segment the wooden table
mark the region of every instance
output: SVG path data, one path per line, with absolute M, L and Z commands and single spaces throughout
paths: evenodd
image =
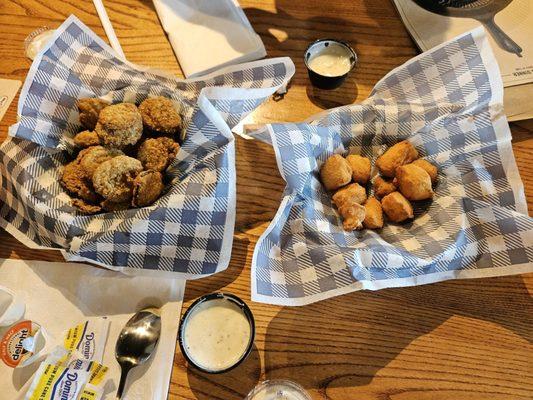
M 417 287 L 353 293 L 300 308 L 291 308 L 249 303 L 256 317 L 257 335 L 254 350 L 244 364 L 232 372 L 220 375 L 209 375 L 187 369 L 179 350 L 175 357 L 169 399 L 241 399 L 260 379 L 287 378 L 300 383 L 310 391 L 314 399 L 369 399 L 420 400 L 533 399 L 533 351 L 531 343 L 533 334 L 533 274 L 524 276 L 455 281 Z M 289 92 L 281 102 L 268 101 L 247 119 L 249 123 L 301 120 L 323 109 L 360 101 L 366 98 L 374 84 L 385 74 L 418 53 L 389 0 L 341 0 L 325 2 L 318 0 L 240 0 L 246 14 L 266 45 L 269 56 L 291 56 L 296 65 L 296 73 Z M 231 265 L 223 273 L 187 284 L 184 309 L 198 296 L 216 290 L 230 291 L 250 301 L 250 264 L 254 245 L 277 210 L 284 183 L 279 175 L 272 149 L 264 144 L 237 138 L 237 215 Z M 4 35 L 0 43 L 0 73 L 2 77 L 24 80 L 31 62 L 23 55 L 23 41 L 27 34 L 42 25 L 57 26 L 70 14 L 75 14 L 101 36 L 105 35 L 91 1 L 83 0 L 3 0 L 0 4 L 0 20 Z M 157 18 L 151 0 L 106 0 L 106 6 L 126 55 L 130 61 L 164 69 L 181 76 L 179 66 Z M 302 60 L 303 51 L 309 42 L 320 37 L 336 37 L 351 43 L 361 58 L 359 67 L 342 88 L 331 92 L 320 91 L 310 87 Z M 530 215 L 533 209 L 533 122 L 512 123 L 513 148 L 526 190 Z M 3 231 L 0 235 L 0 257 L 46 260 L 62 260 L 57 252 L 30 250 Z M 16 117 L 15 102 L 0 125 L 2 140 Z

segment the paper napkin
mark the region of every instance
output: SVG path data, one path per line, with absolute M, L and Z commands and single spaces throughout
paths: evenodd
M 175 350 L 177 333 L 185 284 L 183 280 L 125 276 L 120 273 L 80 264 L 34 261 L 8 260 L 0 259 L 0 282 L 15 294 L 17 301 L 25 302 L 26 308 L 24 318 L 38 323 L 46 332 L 47 340 L 61 345 L 66 330 L 82 322 L 106 316 L 110 323 L 103 359 L 103 364 L 109 367 L 108 379 L 112 380 L 105 385 L 105 399 L 114 399 L 120 376 L 120 368 L 114 357 L 114 350 L 116 341 L 123 326 L 136 311 L 151 305 L 161 306 L 162 334 L 157 347 L 149 362 L 132 370 L 129 375 L 124 400 L 159 400 L 167 397 Z M 23 397 L 40 362 L 15 370 L 5 365 L 0 360 L 0 399 L 18 399 Z M 0 336 L 4 334 L 5 328 L 0 328 Z
M 256 60 L 262 58 L 266 55 L 265 48 L 260 38 L 253 29 L 242 9 L 236 0 L 152 0 L 164 29 L 167 33 L 170 41 L 184 74 L 188 78 L 197 77 L 213 71 L 224 66 Z

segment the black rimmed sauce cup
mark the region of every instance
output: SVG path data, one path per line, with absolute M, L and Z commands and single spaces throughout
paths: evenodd
M 319 39 L 310 44 L 305 52 L 304 59 L 308 72 L 311 83 L 316 87 L 323 89 L 334 89 L 342 85 L 348 75 L 357 64 L 357 56 L 355 52 L 347 43 L 333 39 Z M 333 59 L 338 58 L 338 62 L 331 66 L 328 72 L 328 66 L 326 65 L 319 69 L 317 66 L 313 66 L 313 63 L 317 61 L 320 56 L 324 57 L 326 55 L 330 55 Z
M 187 310 L 181 319 L 178 334 L 178 339 L 181 351 L 188 364 L 203 372 L 214 374 L 218 374 L 230 371 L 243 362 L 251 352 L 253 346 L 255 335 L 255 322 L 251 311 L 245 302 L 241 299 L 233 294 L 217 292 L 205 295 L 197 299 Z M 201 312 L 201 305 L 208 306 L 207 302 L 218 302 L 222 305 L 224 301 L 228 301 L 231 305 L 236 307 L 248 321 L 249 327 L 249 335 L 248 342 L 244 350 L 236 361 L 226 367 L 219 369 L 214 368 L 210 370 L 206 365 L 202 365 L 196 360 L 194 355 L 188 347 L 186 331 L 189 322 L 196 312 Z

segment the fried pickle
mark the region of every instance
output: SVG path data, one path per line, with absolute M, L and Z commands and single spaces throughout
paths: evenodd
M 95 130 L 102 144 L 107 146 L 121 149 L 129 145 L 134 145 L 141 138 L 143 126 L 141 116 L 136 106 L 130 103 L 121 103 L 107 106 L 101 111 L 96 125 Z
M 93 177 L 93 182 L 95 190 L 107 200 L 118 203 L 131 200 L 133 188 L 133 182 L 137 174 L 143 170 L 142 163 L 138 160 L 124 155 L 120 155 L 104 162 L 95 170 Z
M 72 198 L 71 202 L 73 206 L 77 208 L 80 213 L 89 215 L 98 213 L 102 211 L 102 208 L 98 205 L 93 204 L 81 199 L 77 198 Z
M 160 96 L 158 97 L 148 98 L 140 104 L 139 109 L 145 129 L 153 133 L 164 135 L 172 136 L 176 135 L 179 131 L 182 123 L 181 118 L 175 107 L 174 103 L 170 99 Z
M 82 98 L 78 100 L 79 118 L 80 122 L 86 129 L 91 131 L 94 130 L 100 113 L 103 109 L 110 104 L 100 99 L 94 98 Z
M 137 157 L 142 163 L 145 169 L 149 170 L 153 170 L 161 172 L 165 170 L 170 163 L 175 157 L 180 146 L 170 138 L 162 137 L 160 138 L 148 139 L 141 144 L 137 153 Z
M 94 173 L 100 164 L 108 160 L 119 155 L 123 155 L 122 151 L 114 149 L 110 149 L 99 146 L 92 146 L 82 151 L 78 156 L 81 168 L 82 168 L 88 178 L 92 180 Z
M 152 170 L 140 172 L 135 179 L 133 185 L 133 194 L 132 205 L 136 207 L 144 207 L 150 205 L 158 199 L 164 187 L 162 176 L 160 172 Z
M 64 166 L 64 167 L 60 181 L 61 185 L 72 195 L 80 198 L 89 202 L 96 202 L 100 199 L 94 190 L 90 180 L 86 176 L 82 168 L 78 159 L 77 159 Z
M 96 146 L 100 144 L 100 140 L 96 132 L 87 130 L 85 131 L 79 132 L 78 134 L 74 136 L 73 140 L 76 146 L 84 148 L 92 146 Z
M 131 204 L 129 201 L 118 202 L 114 202 L 106 199 L 100 203 L 102 209 L 108 212 L 122 211 L 130 208 Z

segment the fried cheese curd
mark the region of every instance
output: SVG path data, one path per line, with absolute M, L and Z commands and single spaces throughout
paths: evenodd
M 371 163 L 369 158 L 358 155 L 353 154 L 347 156 L 346 159 L 350 165 L 352 172 L 352 177 L 353 181 L 364 185 L 369 181 L 371 173 Z
M 326 189 L 332 191 L 346 185 L 351 182 L 352 176 L 352 170 L 347 160 L 339 154 L 334 154 L 325 161 L 320 170 L 320 177 L 322 182 Z
M 396 178 L 398 183 L 399 191 L 409 200 L 413 201 L 424 200 L 432 198 L 434 193 L 432 187 L 431 177 L 425 170 L 413 164 L 407 164 L 397 168 L 396 173 Z
M 384 179 L 380 176 L 378 176 L 374 179 L 373 184 L 374 190 L 374 194 L 376 197 L 381 198 L 397 190 L 397 187 L 393 181 L 388 181 Z
M 414 146 L 408 141 L 404 140 L 392 146 L 381 155 L 376 161 L 376 165 L 382 175 L 386 177 L 393 178 L 395 175 L 397 167 L 410 163 L 418 158 L 418 152 Z
M 426 160 L 420 159 L 417 149 L 406 139 L 388 148 L 376 161 L 376 166 L 381 174 L 373 178 L 372 183 L 374 197 L 367 198 L 365 185 L 370 181 L 373 173 L 370 159 L 356 154 L 348 155 L 345 160 L 341 155 L 336 154 L 327 159 L 320 171 L 320 178 L 325 188 L 330 191 L 337 191 L 332 195 L 332 200 L 343 219 L 344 230 L 365 229 L 381 229 L 384 225 L 384 217 L 393 222 L 402 222 L 414 218 L 414 212 L 410 201 L 417 201 L 431 199 L 434 195 L 432 184 L 436 182 L 438 173 L 437 167 Z
M 396 191 L 391 193 L 387 195 L 381 200 L 381 203 L 383 210 L 390 221 L 398 223 L 414 218 L 413 208 L 411 204 L 401 193 Z
M 356 229 L 360 229 L 364 226 L 362 224 L 365 217 L 365 207 L 360 205 L 365 202 L 367 198 L 365 188 L 357 183 L 352 183 L 340 189 L 333 195 L 332 199 L 343 219 L 343 226 L 345 230 L 350 231 Z
M 368 229 L 378 229 L 382 228 L 384 223 L 382 206 L 379 200 L 374 197 L 369 197 L 364 204 L 365 210 L 365 217 L 363 221 L 363 226 Z
M 429 175 L 433 184 L 435 184 L 437 180 L 438 176 L 438 171 L 437 167 L 426 160 L 424 159 L 416 159 L 418 160 L 414 160 L 411 164 L 415 165 L 425 170 Z

